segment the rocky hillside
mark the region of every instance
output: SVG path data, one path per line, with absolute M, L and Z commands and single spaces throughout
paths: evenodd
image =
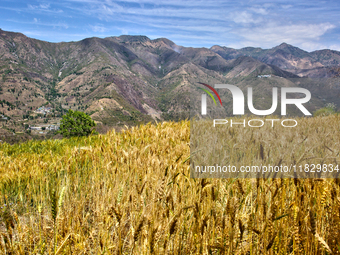
M 309 53 L 285 43 L 268 50 L 249 47 L 238 50 L 219 46 L 209 48 L 193 48 L 179 46 L 167 39 L 163 38 L 152 40 L 145 36 L 125 36 L 102 38 L 89 38 L 76 42 L 51 43 L 30 38 L 22 34 L 0 30 L 0 114 L 9 118 L 0 123 L 9 132 L 18 132 L 26 125 L 39 125 L 57 123 L 61 115 L 69 109 L 80 110 L 88 113 L 99 123 L 108 126 L 132 125 L 153 120 L 182 119 L 188 117 L 190 96 L 198 94 L 196 87 L 200 81 L 210 84 L 229 83 L 243 87 L 261 83 L 264 90 L 270 92 L 271 86 L 302 86 L 307 87 L 317 94 L 313 102 L 312 109 L 318 108 L 326 102 L 337 102 L 339 94 L 337 82 L 324 82 L 326 78 L 338 76 L 337 68 L 340 62 L 340 52 L 329 50 L 322 50 Z M 271 74 L 271 79 L 260 80 L 259 76 Z
M 227 60 L 235 59 L 241 56 L 248 56 L 270 65 L 273 65 L 281 69 L 295 74 L 301 77 L 321 78 L 333 76 L 332 70 L 340 64 L 340 52 L 328 49 L 311 52 L 307 52 L 291 45 L 282 42 L 282 44 L 271 49 L 265 49 L 249 47 L 237 50 L 231 48 L 218 46 L 216 45 L 210 48 L 210 50 L 218 54 Z

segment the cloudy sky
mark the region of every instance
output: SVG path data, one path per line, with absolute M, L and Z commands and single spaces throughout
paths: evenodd
M 295 1 L 259 1 L 185 0 L 125 0 L 119 1 L 109 0 L 0 0 L 0 28 L 7 31 L 21 32 L 30 37 L 52 42 L 71 41 L 77 41 L 89 37 L 99 37 L 118 36 L 123 34 L 132 35 L 145 35 L 152 39 L 165 37 L 173 41 L 178 45 L 196 47 L 210 47 L 214 45 L 221 45 L 236 48 L 250 46 L 266 48 L 270 48 L 285 42 L 309 51 L 327 48 L 340 50 L 340 2 L 336 0 L 318 1 L 313 0 Z

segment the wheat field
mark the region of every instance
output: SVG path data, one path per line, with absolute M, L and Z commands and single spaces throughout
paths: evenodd
M 340 179 L 190 179 L 190 122 L 176 122 L 165 122 L 154 125 L 149 124 L 127 129 L 119 133 L 111 131 L 104 135 L 59 140 L 33 141 L 14 145 L 2 144 L 0 148 L 0 200 L 1 205 L 0 248 L 2 254 L 340 254 Z M 337 115 L 320 118 L 310 118 L 301 120 L 302 125 L 318 128 L 333 124 L 338 126 L 340 119 Z M 328 147 L 335 163 L 339 161 L 339 144 L 325 145 L 324 140 L 314 141 Z M 229 132 L 230 138 L 237 138 L 237 132 Z M 255 139 L 253 151 L 257 151 L 259 142 Z M 270 157 L 275 161 L 278 156 L 273 152 Z M 334 137 L 333 132 L 324 136 Z

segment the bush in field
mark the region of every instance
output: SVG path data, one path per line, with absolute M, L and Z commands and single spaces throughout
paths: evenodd
M 329 103 L 326 105 L 327 106 L 318 110 L 313 113 L 313 116 L 326 116 L 331 115 L 337 112 L 334 110 L 336 109 L 336 105 L 333 103 Z
M 96 124 L 91 118 L 91 117 L 82 112 L 69 110 L 68 113 L 62 116 L 61 124 L 59 133 L 60 133 L 65 137 L 83 136 L 87 136 L 93 133 L 95 133 L 94 128 Z

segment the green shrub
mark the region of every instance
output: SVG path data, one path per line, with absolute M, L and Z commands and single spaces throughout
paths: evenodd
M 61 124 L 59 133 L 63 135 L 65 137 L 86 136 L 96 133 L 94 129 L 96 125 L 96 124 L 91 118 L 91 117 L 84 113 L 79 111 L 75 111 L 69 110 L 68 113 L 62 116 Z
M 327 107 L 321 108 L 313 113 L 313 116 L 326 116 L 331 115 L 337 112 L 335 110 L 336 107 L 334 103 L 330 103 L 325 106 Z

